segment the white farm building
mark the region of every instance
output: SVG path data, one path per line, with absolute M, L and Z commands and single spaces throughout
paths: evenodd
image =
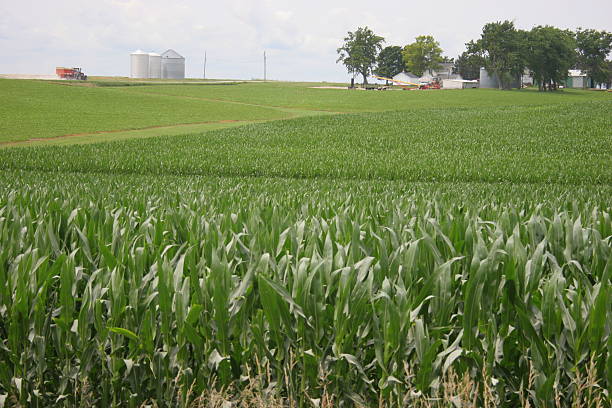
M 453 73 L 454 63 L 441 63 L 437 70 L 429 70 L 425 72 L 420 77 L 410 72 L 402 72 L 394 76 L 393 80 L 400 81 L 417 85 L 429 83 L 436 81 L 441 82 L 448 79 L 461 79 L 460 75 Z
M 160 55 L 156 53 L 147 53 L 140 50 L 134 52 L 130 54 L 130 77 L 142 79 L 152 78 L 175 79 L 185 79 L 185 58 L 171 48 Z
M 419 84 L 419 77 L 409 72 L 401 72 L 393 77 L 393 80 L 397 81 L 401 81 L 406 83 Z
M 427 71 L 420 77 L 420 82 L 427 82 L 438 81 L 440 82 L 446 79 L 461 79 L 459 74 L 453 74 L 454 64 L 446 62 L 439 64 L 439 69 Z
M 594 86 L 591 82 L 592 82 L 585 72 L 576 69 L 572 69 L 568 71 L 568 75 L 566 81 L 566 88 L 575 88 L 584 89 L 589 87 Z
M 442 79 L 442 89 L 460 89 L 479 88 L 479 81 L 477 80 L 450 79 L 449 79 Z

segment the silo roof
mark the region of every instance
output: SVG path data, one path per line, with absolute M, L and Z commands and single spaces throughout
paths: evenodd
M 147 53 L 141 50 L 137 50 L 133 52 L 132 51 L 131 55 L 136 55 L 134 54 L 141 55 L 147 55 Z
M 179 54 L 175 51 L 171 49 L 169 49 L 163 53 L 162 54 L 162 58 L 177 59 L 184 59 L 184 57 Z

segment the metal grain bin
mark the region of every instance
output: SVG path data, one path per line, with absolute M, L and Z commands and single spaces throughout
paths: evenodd
M 161 62 L 162 58 L 160 54 L 154 53 L 149 53 L 149 78 L 161 78 L 162 69 L 161 68 Z
M 138 50 L 130 54 L 130 61 L 131 65 L 130 76 L 132 78 L 149 78 L 149 54 L 144 52 L 140 50 Z
M 170 49 L 161 54 L 161 64 L 162 78 L 171 79 L 185 79 L 185 58 L 172 49 Z
M 499 79 L 496 74 L 490 73 L 485 69 L 481 67 L 480 70 L 480 83 L 479 88 L 491 88 L 498 89 L 500 84 Z M 521 88 L 521 77 L 516 77 L 509 80 L 510 82 L 505 85 L 509 88 Z
M 489 75 L 488 71 L 483 67 L 481 67 L 480 70 L 480 88 L 492 88 L 496 89 L 499 88 L 499 82 L 496 76 L 494 75 Z

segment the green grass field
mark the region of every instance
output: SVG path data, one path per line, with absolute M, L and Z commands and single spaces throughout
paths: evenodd
M 308 84 L 250 83 L 235 85 L 146 85 L 91 88 L 22 81 L 9 84 L 22 102 L 29 93 L 36 103 L 0 107 L 8 113 L 2 129 L 21 129 L 21 140 L 77 133 L 71 126 L 93 132 L 112 129 L 120 132 L 48 139 L 55 147 L 36 141 L 0 150 L 0 404 L 31 406 L 219 406 L 225 400 L 252 406 L 577 407 L 609 407 L 612 380 L 612 198 L 612 94 L 571 90 L 546 95 L 528 90 L 506 92 L 483 90 L 408 92 L 371 92 L 310 89 Z M 125 117 L 99 115 L 99 123 L 75 116 L 73 125 L 63 122 L 54 100 L 74 98 L 83 106 L 104 105 L 113 110 L 126 109 Z M 223 130 L 220 123 L 180 126 L 187 113 L 236 121 Z M 163 101 L 177 102 L 176 109 L 148 116 Z M 123 131 L 148 126 L 164 118 L 167 128 Z
M 189 100 L 159 95 L 145 95 L 123 92 L 117 88 L 73 86 L 60 83 L 0 79 L 0 114 L 3 119 L 0 123 L 0 142 L 6 142 L 105 131 L 138 129 L 158 126 L 236 120 L 248 121 L 278 119 L 291 116 L 291 114 L 278 109 L 232 103 L 224 103 L 199 100 Z
M 69 143 L 113 140 L 112 136 L 101 132 L 123 132 L 149 128 L 191 124 L 206 124 L 237 120 L 246 123 L 337 112 L 390 111 L 413 111 L 423 109 L 448 108 L 500 107 L 507 106 L 577 104 L 590 101 L 609 100 L 609 94 L 568 90 L 562 93 L 542 95 L 532 91 L 518 91 L 502 92 L 494 90 L 427 92 L 394 91 L 388 92 L 370 92 L 311 88 L 315 86 L 328 84 L 296 83 L 234 83 L 219 85 L 207 83 L 190 84 L 189 80 L 181 85 L 165 84 L 148 85 L 149 82 L 98 80 L 88 83 L 27 81 L 0 79 L 0 113 L 4 119 L 0 125 L 0 146 L 29 140 L 29 144 L 47 144 L 43 139 L 74 135 L 91 136 L 74 139 Z M 159 135 L 176 133 L 162 130 Z
M 270 106 L 325 110 L 340 112 L 384 111 L 393 110 L 412 110 L 424 108 L 468 108 L 494 106 L 541 105 L 565 103 L 578 103 L 590 100 L 609 100 L 609 94 L 567 90 L 559 94 L 540 94 L 532 90 L 510 91 L 501 92 L 497 90 L 446 90 L 441 92 L 433 91 L 422 92 L 397 90 L 384 92 L 329 89 L 316 89 L 312 87 L 325 84 L 246 83 L 234 86 L 189 86 L 183 85 L 145 86 L 122 88 L 125 92 L 154 94 L 242 102 Z

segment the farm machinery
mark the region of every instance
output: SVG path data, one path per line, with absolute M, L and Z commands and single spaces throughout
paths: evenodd
M 87 76 L 83 73 L 81 68 L 74 68 L 56 67 L 56 74 L 59 78 L 63 79 L 78 80 L 87 80 Z
M 388 81 L 398 85 L 404 89 L 407 90 L 422 89 L 420 90 L 431 89 L 441 89 L 440 83 L 436 81 L 430 83 L 422 84 L 424 83 L 419 84 L 415 83 L 402 81 L 384 77 L 374 75 L 373 77 L 377 79 L 382 80 Z

